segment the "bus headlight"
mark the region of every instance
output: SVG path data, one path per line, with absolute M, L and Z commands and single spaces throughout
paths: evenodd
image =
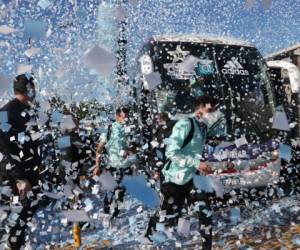
M 139 61 L 141 65 L 141 73 L 144 75 L 148 75 L 152 73 L 154 69 L 153 62 L 150 56 L 146 54 L 142 56 L 139 60 Z

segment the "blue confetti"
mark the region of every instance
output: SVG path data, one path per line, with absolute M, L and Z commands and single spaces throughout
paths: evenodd
M 159 196 L 156 191 L 148 186 L 146 181 L 145 176 L 139 175 L 141 176 L 125 176 L 122 182 L 126 189 L 129 193 L 131 195 L 142 202 L 145 205 L 151 207 L 149 208 L 154 208 L 159 206 L 160 202 Z

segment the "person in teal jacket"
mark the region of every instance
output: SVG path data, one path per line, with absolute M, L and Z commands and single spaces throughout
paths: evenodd
M 189 182 L 193 176 L 199 169 L 201 159 L 204 146 L 208 135 L 223 136 L 226 132 L 226 127 L 223 123 L 224 117 L 222 113 L 215 109 L 216 101 L 208 96 L 202 96 L 195 101 L 196 108 L 195 106 L 196 111 L 192 119 L 182 119 L 177 122 L 173 128 L 171 136 L 167 139 L 168 145 L 166 151 L 166 157 L 169 161 L 162 171 L 165 182 L 171 182 L 179 185 L 183 185 Z M 186 145 L 184 145 L 186 140 L 190 133 L 193 128 L 193 135 Z M 213 104 L 207 103 L 205 107 L 200 104 L 196 104 L 199 102 L 212 102 Z M 200 166 L 206 168 L 205 163 Z M 196 109 L 197 105 L 200 105 L 198 109 Z M 194 124 L 190 124 L 192 120 Z M 219 127 L 214 125 L 219 124 Z
M 170 162 L 164 167 L 162 171 L 164 178 L 164 182 L 171 182 L 178 185 L 184 185 L 189 182 L 192 178 L 193 174 L 198 170 L 203 149 L 206 138 L 207 131 L 207 127 L 199 124 L 200 123 L 193 118 L 192 120 L 186 119 L 179 120 L 175 125 L 169 138 L 169 143 L 166 150 L 166 157 Z M 184 143 L 185 137 L 186 139 L 192 127 L 191 120 L 194 124 L 194 135 L 189 143 L 184 147 L 182 147 Z
M 108 132 L 101 135 L 99 143 L 96 150 L 96 165 L 93 174 L 96 175 L 100 175 L 104 171 L 109 171 L 114 176 L 116 180 L 119 185 L 113 192 L 107 193 L 104 199 L 104 212 L 109 214 L 112 207 L 114 208 L 112 215 L 112 218 L 117 217 L 119 213 L 118 204 L 123 201 L 125 190 L 120 184 L 124 175 L 132 174 L 132 172 L 130 167 L 133 163 L 132 157 L 130 157 L 129 152 L 130 150 L 129 145 L 125 131 L 125 125 L 129 115 L 129 108 L 121 106 L 116 111 L 116 121 L 112 123 L 112 125 L 108 127 Z
M 209 167 L 201 160 L 202 151 L 205 144 L 208 131 L 211 127 L 222 119 L 221 113 L 216 110 L 217 101 L 214 98 L 204 95 L 197 98 L 194 103 L 194 115 L 188 119 L 182 119 L 177 122 L 174 127 L 171 136 L 165 141 L 168 145 L 166 151 L 167 162 L 162 170 L 161 179 L 161 191 L 163 198 L 160 210 L 166 212 L 167 217 L 172 218 L 169 222 L 169 226 L 173 226 L 177 224 L 178 219 L 182 214 L 182 210 L 185 206 L 186 199 L 189 206 L 191 203 L 191 192 L 194 188 L 193 180 L 193 176 L 198 170 L 204 174 L 211 171 Z M 203 249 L 211 249 L 212 243 L 211 217 L 203 211 L 209 208 L 209 200 L 207 195 L 203 193 L 200 199 L 204 205 L 200 208 L 199 214 L 200 230 L 203 240 Z M 146 236 L 151 239 L 151 235 L 159 218 L 158 213 L 150 219 L 147 231 Z

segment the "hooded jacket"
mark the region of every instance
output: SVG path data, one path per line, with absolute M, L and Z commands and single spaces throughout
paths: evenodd
M 166 165 L 162 171 L 166 182 L 170 182 L 174 183 L 178 185 L 183 185 L 190 181 L 193 177 L 193 175 L 197 170 L 199 166 L 202 153 L 205 144 L 207 133 L 207 127 L 204 123 L 200 122 L 193 116 L 192 120 L 194 124 L 194 134 L 192 140 L 183 148 L 182 148 L 185 139 L 188 135 L 190 131 L 191 127 L 191 122 L 187 119 L 182 119 L 177 122 L 173 128 L 171 136 L 167 140 L 166 158 L 170 160 L 170 163 Z

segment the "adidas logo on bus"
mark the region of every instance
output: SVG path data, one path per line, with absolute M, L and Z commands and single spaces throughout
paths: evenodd
M 222 70 L 222 72 L 225 76 L 227 74 L 236 75 L 249 75 L 249 74 L 248 70 L 245 70 L 240 63 L 239 63 L 237 58 L 233 57 L 232 56 L 231 60 L 227 61 L 227 62 L 224 66 Z

